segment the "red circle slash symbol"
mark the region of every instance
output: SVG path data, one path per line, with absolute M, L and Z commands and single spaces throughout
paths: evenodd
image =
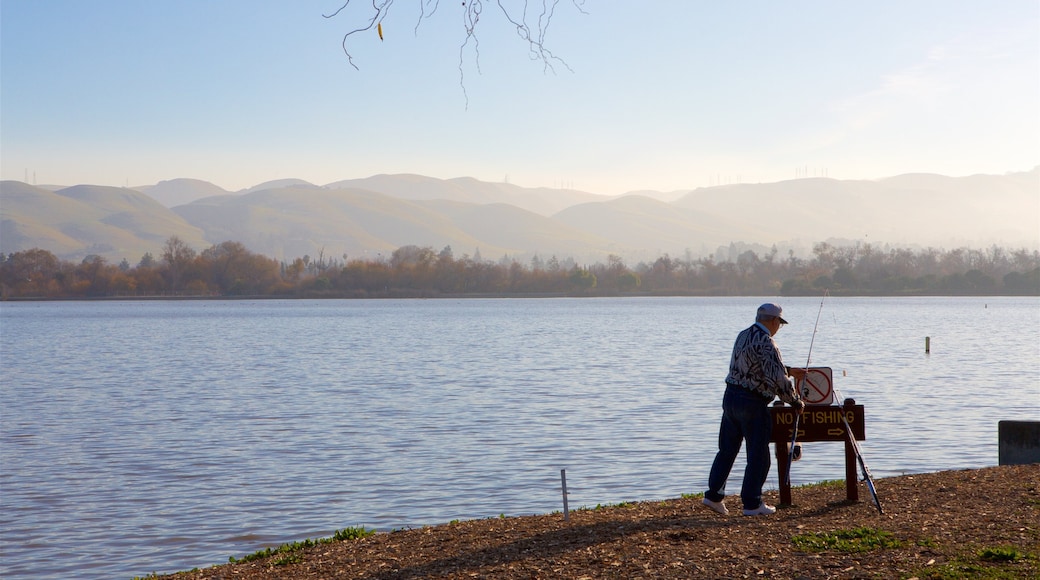
M 805 401 L 810 404 L 815 404 L 822 403 L 829 400 L 832 396 L 832 385 L 827 375 L 824 371 L 816 369 L 808 369 L 806 373 L 805 378 L 802 382 L 800 390 Z

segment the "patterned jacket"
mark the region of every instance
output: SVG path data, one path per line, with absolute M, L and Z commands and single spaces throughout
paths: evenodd
M 799 398 L 795 390 L 793 382 L 786 374 L 786 368 L 782 360 L 781 354 L 773 338 L 765 327 L 757 323 L 740 332 L 735 342 L 729 368 L 726 383 L 740 386 L 758 394 L 771 402 L 776 396 L 786 403 L 793 405 Z

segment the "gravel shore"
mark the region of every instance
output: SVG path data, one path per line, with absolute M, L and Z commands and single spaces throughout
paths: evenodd
M 166 576 L 178 579 L 251 579 L 564 578 L 1040 578 L 1040 464 L 898 476 L 876 481 L 885 513 L 879 515 L 864 483 L 860 482 L 860 502 L 846 502 L 844 482 L 794 488 L 792 506 L 783 506 L 773 516 L 749 517 L 739 516 L 739 497 L 728 498 L 731 515 L 721 516 L 703 507 L 697 497 L 633 503 L 573 511 L 565 522 L 562 513 L 476 520 L 378 534 L 361 539 L 323 543 L 294 552 Z M 766 501 L 777 502 L 776 492 L 770 492 Z

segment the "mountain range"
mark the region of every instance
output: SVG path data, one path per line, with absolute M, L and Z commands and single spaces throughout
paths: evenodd
M 570 257 L 580 261 L 603 261 L 612 253 L 631 263 L 664 255 L 703 257 L 735 245 L 809 255 L 815 242 L 887 244 L 902 247 L 1040 247 L 1040 169 L 1025 172 L 957 177 L 918 173 L 875 180 L 799 179 L 770 183 L 725 185 L 670 192 L 640 191 L 614 197 L 569 189 L 526 188 L 506 183 L 489 183 L 466 177 L 446 180 L 410 174 L 382 175 L 318 185 L 297 179 L 275 180 L 233 193 L 208 182 L 192 179 L 177 179 L 131 188 L 92 185 L 36 186 L 17 181 L 0 181 L 0 252 L 9 253 L 39 247 L 67 260 L 77 261 L 90 254 L 134 264 L 147 252 L 158 258 L 164 241 L 175 235 L 198 251 L 227 240 L 241 242 L 251 251 L 286 261 L 305 256 L 341 259 L 386 257 L 404 245 L 430 246 L 438 251 L 449 245 L 457 257 L 480 254 L 484 258 Z

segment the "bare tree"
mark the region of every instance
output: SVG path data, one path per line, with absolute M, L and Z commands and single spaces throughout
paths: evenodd
M 541 61 L 545 72 L 556 72 L 557 65 L 571 70 L 565 61 L 558 57 L 547 47 L 545 42 L 549 27 L 558 6 L 562 0 L 542 0 L 534 4 L 528 0 L 494 0 L 493 4 L 514 29 L 520 40 L 526 43 L 531 60 Z M 460 84 L 465 96 L 464 69 L 466 50 L 471 44 L 474 50 L 474 62 L 479 74 L 479 41 L 477 29 L 485 8 L 485 0 L 460 0 L 463 19 L 464 38 L 459 48 L 459 62 Z M 372 0 L 370 18 L 357 24 L 342 37 L 341 46 L 351 66 L 358 70 L 348 47 L 348 42 L 353 35 L 375 28 L 382 40 L 382 24 L 388 15 L 395 0 Z M 439 8 L 440 0 L 419 0 L 419 14 L 414 28 L 416 35 L 422 21 L 433 16 Z M 322 15 L 326 18 L 338 17 L 351 4 L 351 0 L 346 0 L 336 11 Z M 576 10 L 584 14 L 585 0 L 569 0 Z
M 169 286 L 171 290 L 176 291 L 181 289 L 181 285 L 182 277 L 196 257 L 196 251 L 177 236 L 173 234 L 164 244 L 162 250 L 161 257 L 167 268 L 169 279 Z

